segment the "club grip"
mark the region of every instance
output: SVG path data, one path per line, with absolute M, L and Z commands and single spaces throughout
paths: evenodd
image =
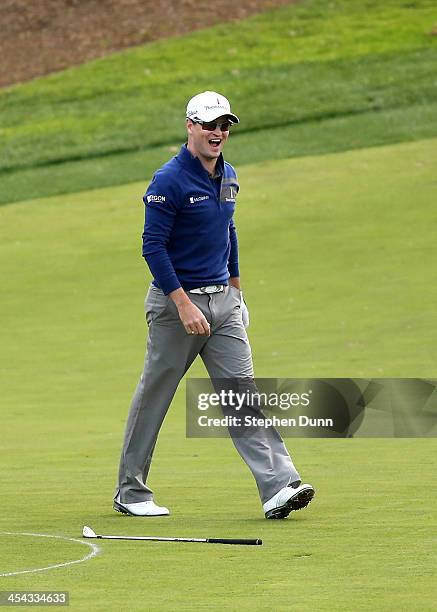
M 212 538 L 208 538 L 207 541 L 208 543 L 223 544 L 246 545 L 262 545 L 262 539 L 234 539 Z

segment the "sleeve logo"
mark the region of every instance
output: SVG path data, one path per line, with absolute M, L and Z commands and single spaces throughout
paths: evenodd
M 160 203 L 165 202 L 166 198 L 165 196 L 161 195 L 148 195 L 147 197 L 147 201 L 148 203 L 152 202 L 156 202 Z

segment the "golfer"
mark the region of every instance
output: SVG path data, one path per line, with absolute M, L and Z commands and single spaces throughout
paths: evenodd
M 145 366 L 131 403 L 120 461 L 118 482 L 115 494 L 114 509 L 125 514 L 140 516 L 169 515 L 169 510 L 156 504 L 147 479 L 159 430 L 180 381 L 196 357 L 200 355 L 212 380 L 241 380 L 249 388 L 255 388 L 251 351 L 245 327 L 248 323 L 248 313 L 241 296 L 237 235 L 233 218 L 239 186 L 235 170 L 223 159 L 222 152 L 233 124 L 239 123 L 238 117 L 232 113 L 227 99 L 218 93 L 207 91 L 194 96 L 189 102 L 186 111 L 186 125 L 188 140 L 176 156 L 157 171 L 144 197 L 145 221 L 143 236 L 143 255 L 154 277 L 145 302 L 146 318 L 149 329 Z M 292 511 L 305 507 L 314 495 L 313 486 L 303 483 L 276 429 L 255 426 L 243 435 L 230 428 L 234 445 L 254 476 L 266 518 L 273 519 L 285 518 Z

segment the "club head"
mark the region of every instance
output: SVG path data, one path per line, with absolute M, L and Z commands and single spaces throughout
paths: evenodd
M 95 532 L 89 527 L 88 526 L 84 526 L 83 529 L 83 537 L 88 538 L 96 538 L 97 536 Z

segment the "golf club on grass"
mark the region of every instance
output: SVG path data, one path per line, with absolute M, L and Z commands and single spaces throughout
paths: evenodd
M 237 539 L 215 538 L 188 538 L 166 537 L 140 536 L 129 536 L 107 535 L 98 535 L 89 526 L 84 526 L 82 534 L 86 538 L 90 538 L 120 540 L 136 540 L 155 541 L 178 542 L 191 542 L 202 543 L 223 544 L 246 545 L 262 545 L 262 539 Z

